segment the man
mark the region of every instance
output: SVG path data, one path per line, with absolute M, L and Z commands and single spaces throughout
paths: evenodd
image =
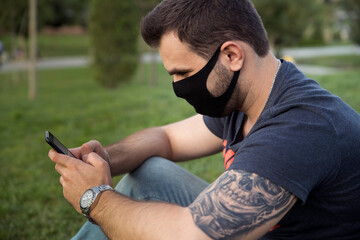
M 141 27 L 143 37 L 150 46 L 158 48 L 165 67 L 174 80 L 173 85 L 176 95 L 186 99 L 199 114 L 179 122 L 160 127 L 149 128 L 134 134 L 117 143 L 104 148 L 96 141 L 92 141 L 72 150 L 82 161 L 50 151 L 49 156 L 56 164 L 55 168 L 61 175 L 60 180 L 65 197 L 78 212 L 83 212 L 92 223 L 87 222 L 74 238 L 81 239 L 119 239 L 360 239 L 360 209 L 358 205 L 360 194 L 360 115 L 339 99 L 323 89 L 315 82 L 304 75 L 291 63 L 276 59 L 270 52 L 266 34 L 259 16 L 249 0 L 164 0 L 143 19 Z M 212 154 L 223 150 L 225 172 L 210 185 L 171 162 L 184 161 Z M 113 192 L 110 171 L 113 176 L 131 172 L 124 177 Z

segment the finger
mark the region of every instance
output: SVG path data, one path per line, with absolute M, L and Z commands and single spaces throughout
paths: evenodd
M 81 150 L 82 160 L 86 162 L 87 162 L 88 154 L 95 151 L 94 146 L 91 146 L 93 145 L 89 143 L 92 141 L 85 143 L 81 146 Z
M 102 180 L 101 181 L 106 184 L 112 186 L 112 182 L 110 169 L 108 163 L 100 156 L 96 153 L 90 153 L 88 157 L 88 163 L 92 165 L 97 171 L 97 172 Z
M 74 163 L 74 161 L 76 161 L 81 162 L 76 159 L 72 157 L 62 154 L 59 153 L 52 149 L 51 149 L 48 154 L 49 158 L 55 163 L 63 166 L 67 166 Z
M 94 152 L 100 154 L 102 149 L 102 145 L 97 141 L 96 140 L 92 140 L 82 145 L 81 148 L 82 157 L 83 161 L 87 162 L 88 154 Z
M 96 167 L 102 167 L 104 163 L 105 164 L 108 165 L 106 161 L 100 156 L 96 153 L 93 152 L 88 155 L 88 159 L 87 162 L 92 165 Z
M 64 182 L 64 180 L 62 176 L 60 176 L 59 181 L 60 185 L 63 186 Z
M 59 164 L 55 164 L 55 170 L 61 175 L 65 174 L 64 173 L 65 167 Z
M 73 154 L 79 159 L 82 159 L 81 148 L 82 147 L 78 147 L 74 148 L 70 148 L 69 151 Z
M 88 142 L 88 143 L 94 151 L 95 152 L 99 154 L 99 152 L 100 154 L 103 148 L 100 142 L 96 140 L 92 140 Z
M 48 153 L 49 158 L 54 162 L 57 163 L 61 160 L 59 160 L 59 155 L 61 155 L 54 150 L 55 149 L 50 149 Z

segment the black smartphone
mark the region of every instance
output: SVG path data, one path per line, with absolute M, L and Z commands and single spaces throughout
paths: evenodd
M 68 150 L 55 136 L 48 131 L 46 131 L 45 134 L 45 141 L 55 150 L 59 153 L 70 156 L 76 158 L 78 158 Z

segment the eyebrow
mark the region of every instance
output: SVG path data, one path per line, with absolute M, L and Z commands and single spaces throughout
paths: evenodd
M 177 74 L 181 75 L 194 71 L 191 69 L 181 69 L 175 68 L 173 69 L 169 71 L 168 70 L 169 75 L 172 75 Z

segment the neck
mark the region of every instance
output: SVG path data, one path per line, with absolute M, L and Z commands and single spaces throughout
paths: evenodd
M 260 58 L 257 56 L 250 59 L 248 58 L 243 68 L 242 73 L 243 74 L 240 80 L 240 88 L 241 94 L 244 98 L 240 107 L 240 111 L 245 113 L 250 124 L 252 126 L 257 120 L 264 108 L 271 92 L 275 77 L 279 68 L 280 61 L 273 56 L 270 52 L 266 57 Z

